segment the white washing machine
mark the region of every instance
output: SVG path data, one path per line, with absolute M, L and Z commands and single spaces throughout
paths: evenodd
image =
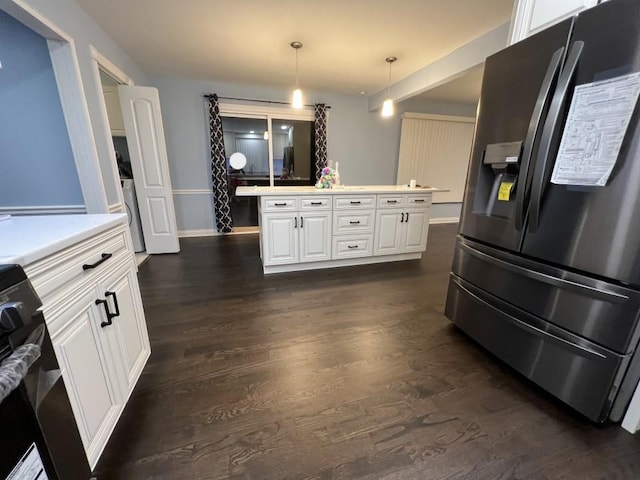
M 121 182 L 125 204 L 129 221 L 129 225 L 133 243 L 134 250 L 136 253 L 145 251 L 145 247 L 137 200 L 135 192 L 134 179 L 122 179 Z

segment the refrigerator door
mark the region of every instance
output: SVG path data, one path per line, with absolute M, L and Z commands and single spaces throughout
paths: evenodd
M 497 297 L 547 322 L 619 353 L 632 353 L 637 343 L 640 331 L 637 327 L 640 313 L 640 292 L 533 261 L 471 241 L 458 236 L 452 267 L 453 274 Z
M 447 316 L 463 331 L 506 363 L 543 388 L 591 419 L 600 422 L 606 420 L 612 407 L 625 369 L 629 362 L 629 357 L 615 353 L 548 323 L 491 295 L 451 273 L 446 309 Z
M 491 56 L 486 61 L 474 140 L 471 156 L 461 222 L 461 233 L 465 236 L 517 252 L 521 246 L 525 209 L 532 169 L 531 163 L 556 81 L 563 61 L 565 49 L 573 19 L 569 19 Z
M 540 143 L 540 155 L 537 159 L 531 195 L 529 222 L 523 244 L 522 254 L 570 269 L 640 287 L 640 256 L 637 251 L 640 240 L 640 108 L 637 104 L 617 161 L 606 187 L 582 187 L 551 184 L 550 178 L 573 86 L 640 71 L 640 3 L 636 0 L 617 0 L 604 3 L 580 14 L 575 23 L 563 76 L 569 81 L 565 98 L 561 98 L 562 78 L 553 101 L 559 108 L 556 123 L 552 104 Z M 549 149 L 549 155 L 544 156 L 545 149 Z M 572 66 L 575 74 L 570 75 Z

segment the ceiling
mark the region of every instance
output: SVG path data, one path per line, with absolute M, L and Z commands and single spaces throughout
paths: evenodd
M 98 22 L 146 73 L 234 83 L 290 87 L 295 83 L 295 52 L 288 44 L 294 40 L 303 42 L 304 46 L 300 51 L 300 85 L 306 89 L 356 95 L 361 91 L 371 94 L 386 88 L 389 70 L 384 58 L 393 54 L 399 58 L 392 68 L 392 84 L 509 20 L 514 0 L 180 0 L 110 0 L 77 0 L 84 10 Z
M 477 103 L 480 95 L 484 65 L 480 66 L 470 70 L 464 75 L 456 79 L 442 85 L 429 90 L 415 97 L 416 98 L 446 102 L 453 102 L 473 104 Z

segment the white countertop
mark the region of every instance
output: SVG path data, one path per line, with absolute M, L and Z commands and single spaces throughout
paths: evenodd
M 0 221 L 0 264 L 15 263 L 25 266 L 49 255 L 108 229 L 118 224 L 127 224 L 127 215 L 123 213 L 116 214 L 60 215 L 25 216 L 15 216 L 7 220 Z
M 313 186 L 278 186 L 274 187 L 262 186 L 238 186 L 235 193 L 236 196 L 263 196 L 286 195 L 332 195 L 355 194 L 413 193 L 421 193 L 444 192 L 449 190 L 432 187 L 411 187 L 404 185 L 372 185 L 364 186 L 342 186 L 337 188 L 325 189 L 317 189 Z

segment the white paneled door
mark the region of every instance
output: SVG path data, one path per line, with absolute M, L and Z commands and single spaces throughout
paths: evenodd
M 309 213 L 303 212 L 300 216 L 299 224 L 300 240 L 300 262 L 307 262 L 331 260 L 331 238 L 332 234 L 331 225 L 331 212 L 317 213 Z
M 131 161 L 145 244 L 148 253 L 174 253 L 179 251 L 176 217 L 173 199 L 159 98 L 157 89 L 151 87 L 129 86 L 118 85 L 118 90 Z
M 264 265 L 278 265 L 294 263 L 298 262 L 298 220 L 296 213 L 267 213 L 263 215 L 262 234 L 266 240 L 265 242 L 264 261 Z

